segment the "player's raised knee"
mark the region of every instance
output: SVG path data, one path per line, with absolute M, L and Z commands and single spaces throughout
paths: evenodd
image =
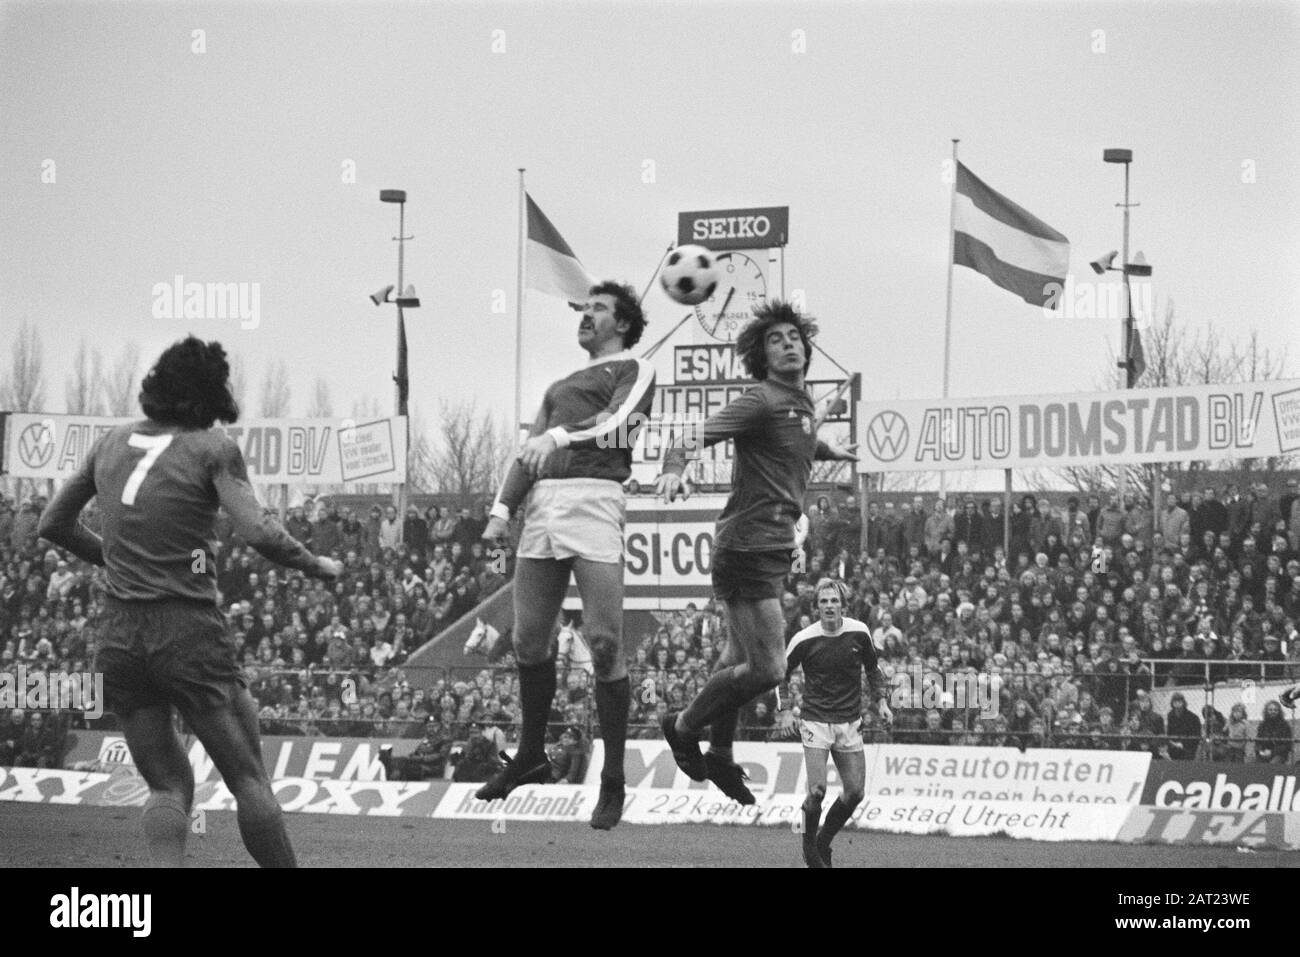
M 785 674 L 785 665 L 783 661 L 775 659 L 760 659 L 751 663 L 749 672 L 754 683 L 760 686 L 757 693 L 768 690 L 780 684 Z

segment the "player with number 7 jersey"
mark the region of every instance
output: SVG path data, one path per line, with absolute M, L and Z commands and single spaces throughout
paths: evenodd
M 57 493 L 40 519 L 38 534 L 89 562 L 106 567 L 107 597 L 94 669 L 103 674 L 105 707 L 117 713 L 135 763 L 151 790 L 142 816 L 149 854 L 156 865 L 182 866 L 194 788 L 193 772 L 172 724 L 172 707 L 177 709 L 205 747 L 235 797 L 241 835 L 252 856 L 263 866 L 292 866 L 296 861 L 261 757 L 256 706 L 235 656 L 235 647 L 217 603 L 215 526 L 219 507 L 228 511 L 237 532 L 266 558 L 317 577 L 336 579 L 343 569 L 336 559 L 313 555 L 263 512 L 251 488 L 241 451 L 227 435 L 211 428 L 215 421 L 235 422 L 239 413 L 229 388 L 229 366 L 220 343 L 205 343 L 192 336 L 169 347 L 144 379 L 140 399 L 147 418 L 113 428 L 92 447 L 79 470 Z M 99 536 L 78 523 L 81 510 L 94 497 L 103 521 Z

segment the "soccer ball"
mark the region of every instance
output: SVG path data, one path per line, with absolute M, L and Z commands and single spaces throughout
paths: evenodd
M 712 296 L 718 284 L 718 275 L 713 255 L 708 249 L 698 245 L 684 245 L 672 250 L 660 275 L 660 283 L 670 298 L 679 303 L 692 306 L 703 302 Z

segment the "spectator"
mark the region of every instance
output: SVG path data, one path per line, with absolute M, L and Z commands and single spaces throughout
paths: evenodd
M 1223 761 L 1228 760 L 1227 753 L 1227 744 L 1228 724 L 1222 713 L 1209 704 L 1202 707 L 1202 724 L 1204 740 L 1204 760 Z
M 1247 745 L 1250 738 L 1250 730 L 1245 705 L 1239 702 L 1233 705 L 1230 711 L 1226 729 L 1226 739 L 1224 745 L 1224 760 L 1234 763 L 1244 763 L 1246 759 Z
M 399 520 L 396 508 L 390 505 L 384 510 L 384 517 L 380 524 L 379 531 L 379 547 L 381 552 L 388 551 L 395 553 L 401 549 L 403 543 L 402 539 L 403 523 Z
M 301 543 L 310 548 L 313 540 L 313 526 L 306 518 L 304 507 L 295 505 L 290 511 L 285 523 L 285 527 L 289 534 Z
M 407 508 L 406 518 L 403 527 L 402 541 L 408 553 L 415 553 L 423 562 L 428 539 L 428 527 L 425 519 L 421 516 L 417 507 L 412 505 Z
M 1103 705 L 1098 711 L 1098 719 L 1093 728 L 1092 745 L 1095 749 L 1106 750 L 1115 750 L 1121 746 L 1121 734 L 1120 729 L 1115 723 L 1113 710 L 1109 707 Z
M 552 747 L 549 753 L 552 769 L 552 783 L 580 784 L 584 783 L 590 758 L 589 748 L 585 743 L 582 730 L 575 725 L 570 725 L 561 733 L 559 743 Z
M 1077 531 L 1081 540 L 1091 544 L 1093 537 L 1091 524 L 1086 513 L 1080 511 L 1078 497 L 1071 496 L 1067 501 L 1067 509 L 1062 519 L 1062 526 L 1065 541 L 1069 542 Z
M 25 715 L 21 709 L 14 709 L 0 715 L 0 767 L 8 767 L 15 766 L 25 727 Z
M 1164 719 L 1153 710 L 1153 702 L 1149 694 L 1139 690 L 1136 709 L 1132 713 L 1137 722 L 1134 733 L 1154 756 L 1163 756 L 1166 729 Z
M 945 500 L 941 497 L 936 499 L 931 513 L 925 520 L 925 547 L 927 554 L 938 554 L 941 542 L 946 539 L 951 541 L 954 530 L 953 522 L 947 510 Z
M 1200 742 L 1202 729 L 1201 719 L 1187 708 L 1185 696 L 1180 692 L 1175 692 L 1170 699 L 1170 709 L 1166 724 L 1169 738 L 1167 746 L 1170 759 L 1189 761 L 1196 758 Z
M 318 520 L 312 533 L 313 548 L 317 553 L 325 555 L 332 555 L 339 549 L 341 541 L 341 521 L 337 507 L 334 503 L 329 503 L 324 513 Z
M 1100 511 L 1098 515 L 1096 534 L 1102 541 L 1104 545 L 1114 548 L 1119 546 L 1126 529 L 1126 514 L 1121 505 L 1119 494 L 1112 494 L 1109 498 L 1107 506 Z
M 1291 725 L 1283 718 L 1281 706 L 1276 700 L 1270 700 L 1264 706 L 1264 717 L 1256 729 L 1255 752 L 1257 762 L 1282 765 L 1290 763 L 1293 745 Z
M 1167 499 L 1165 509 L 1160 518 L 1159 529 L 1166 543 L 1178 543 L 1184 533 L 1190 532 L 1190 519 L 1187 511 L 1182 508 L 1172 496 Z
M 28 715 L 26 725 L 18 741 L 15 765 L 21 767 L 29 767 L 43 769 L 59 768 L 65 735 L 61 720 L 38 711 L 34 711 Z
M 902 544 L 904 549 L 909 550 L 913 547 L 922 553 L 926 546 L 926 531 L 927 517 L 924 507 L 922 495 L 913 496 L 910 507 L 901 518 L 901 526 Z
M 470 739 L 456 764 L 452 781 L 459 782 L 483 782 L 488 780 L 500 770 L 503 765 L 494 746 L 494 742 L 479 734 Z

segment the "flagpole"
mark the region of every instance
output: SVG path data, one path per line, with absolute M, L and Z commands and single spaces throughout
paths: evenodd
M 515 379 L 513 428 L 517 437 L 521 430 L 522 416 L 521 408 L 522 368 L 522 316 L 524 288 L 525 208 L 524 168 L 518 168 L 519 178 L 518 213 L 519 219 L 518 232 L 516 312 L 515 347 Z
M 959 139 L 953 137 L 952 144 L 953 178 L 951 186 L 950 207 L 949 242 L 947 261 L 947 281 L 943 360 L 942 398 L 947 399 L 949 392 L 949 378 L 954 261 L 955 249 L 955 219 L 956 187 Z M 940 496 L 944 497 L 946 486 L 946 472 L 940 471 Z

